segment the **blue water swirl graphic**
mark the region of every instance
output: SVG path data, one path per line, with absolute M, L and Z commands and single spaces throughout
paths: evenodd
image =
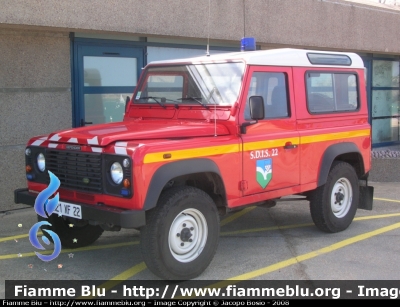
M 50 199 L 48 198 L 57 191 L 60 185 L 60 181 L 57 176 L 56 176 L 50 171 L 48 171 L 50 178 L 50 183 L 48 187 L 39 193 L 35 201 L 34 208 L 37 214 L 45 218 L 52 214 L 59 202 L 59 194 L 57 193 L 54 198 Z
M 48 171 L 50 178 L 50 183 L 48 187 L 39 193 L 35 201 L 34 208 L 37 214 L 45 218 L 51 215 L 57 206 L 59 202 L 59 192 L 51 199 L 48 198 L 53 195 L 58 189 L 60 185 L 60 180 L 50 171 Z M 57 234 L 50 230 L 43 229 L 43 231 L 47 233 L 51 237 L 54 244 L 54 252 L 50 255 L 43 255 L 37 252 L 34 253 L 43 261 L 50 261 L 56 258 L 60 254 L 61 250 L 61 242 Z M 40 226 L 45 225 L 53 226 L 52 224 L 46 221 L 42 221 L 37 223 L 32 226 L 29 232 L 29 239 L 32 245 L 37 248 L 41 250 L 45 249 L 38 240 L 37 235 Z M 48 245 L 51 243 L 46 236 L 42 236 L 43 242 Z

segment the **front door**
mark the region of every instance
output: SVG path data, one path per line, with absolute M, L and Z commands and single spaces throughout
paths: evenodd
M 107 41 L 106 43 L 81 41 L 74 41 L 74 77 L 75 81 L 74 126 L 76 127 L 94 124 L 122 121 L 124 114 L 127 95 L 131 97 L 137 83 L 141 70 L 144 65 L 144 48 L 121 42 L 111 42 Z
M 261 67 L 251 67 L 245 90 L 247 94 L 246 105 L 243 116 L 246 121 L 251 121 L 248 104 L 249 96 L 263 96 L 265 111 L 265 117 L 257 123 L 246 127 L 246 133 L 242 134 L 243 148 L 243 175 L 245 184 L 244 195 L 249 195 L 292 187 L 299 184 L 299 136 L 297 131 L 294 110 L 294 103 L 293 90 L 290 86 L 292 77 L 291 68 Z

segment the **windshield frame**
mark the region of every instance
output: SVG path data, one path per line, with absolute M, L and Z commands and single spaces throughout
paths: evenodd
M 232 106 L 239 98 L 246 66 L 244 61 L 236 61 L 213 62 L 201 63 L 185 63 L 150 65 L 146 68 L 139 82 L 132 100 L 133 104 L 157 104 L 163 107 L 170 105 L 179 106 L 188 105 L 192 106 L 195 105 L 202 106 L 206 108 L 210 106 Z

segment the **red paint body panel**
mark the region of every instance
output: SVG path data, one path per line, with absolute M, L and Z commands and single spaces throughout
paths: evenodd
M 367 100 L 365 88 L 364 75 L 364 70 L 360 69 L 340 69 L 340 72 L 356 74 L 359 86 L 359 109 L 355 111 L 324 114 L 317 114 L 311 115 L 306 107 L 306 96 L 305 75 L 309 70 L 315 71 L 328 72 L 337 71 L 336 69 L 322 68 L 297 68 L 293 70 L 293 75 L 297 81 L 293 83 L 295 91 L 296 103 L 297 127 L 300 138 L 307 136 L 315 136 L 322 135 L 361 130 L 369 130 Z M 327 141 L 320 141 L 307 144 L 301 144 L 300 148 L 301 175 L 301 184 L 305 184 L 314 182 L 318 176 L 325 150 L 331 145 L 343 142 L 351 142 L 357 145 L 363 157 L 365 172 L 369 171 L 371 167 L 371 136 L 360 137 Z
M 257 124 L 252 125 L 248 127 L 246 133 L 241 136 L 243 143 L 256 143 L 256 149 L 248 150 L 244 145 L 243 158 L 243 166 L 244 178 L 248 183 L 248 188 L 243 195 L 249 195 L 283 189 L 299 185 L 299 173 L 300 169 L 299 160 L 299 151 L 298 147 L 290 149 L 284 149 L 285 143 L 290 143 L 294 145 L 299 145 L 295 112 L 292 112 L 288 118 L 282 118 L 259 120 Z M 295 110 L 294 105 L 294 95 L 292 86 L 293 82 L 292 77 L 292 69 L 287 67 L 263 67 L 251 66 L 248 72 L 244 93 L 248 93 L 251 86 L 251 75 L 257 73 L 285 73 L 288 87 L 288 97 L 291 110 Z M 272 179 L 264 189 L 255 179 L 256 173 L 256 160 L 270 160 L 273 172 Z
M 100 203 L 124 209 L 142 209 L 148 195 L 154 192 L 149 189 L 151 181 L 159 168 L 173 161 L 182 161 L 194 158 L 207 159 L 216 165 L 222 181 L 225 205 L 232 208 L 316 189 L 323 156 L 329 146 L 343 142 L 350 142 L 356 145 L 363 159 L 365 173 L 369 171 L 371 166 L 371 135 L 356 135 L 358 131 L 370 130 L 365 90 L 364 73 L 362 69 L 330 67 L 289 67 L 246 65 L 238 100 L 232 102 L 232 106 L 220 105 L 208 108 L 197 104 L 179 106 L 169 105 L 164 108 L 156 104 L 129 104 L 123 122 L 89 126 L 52 133 L 48 136 L 39 136 L 31 139 L 27 145 L 54 148 L 60 150 L 68 150 L 67 145 L 76 144 L 81 146 L 80 151 L 126 155 L 131 157 L 133 195 L 129 198 L 100 194 L 86 193 L 60 189 L 60 195 L 62 199 L 72 202 L 96 205 Z M 359 109 L 353 112 L 343 112 L 324 114 L 310 114 L 307 108 L 305 74 L 309 71 L 334 72 L 351 72 L 357 75 L 359 95 Z M 245 132 L 241 132 L 240 126 L 247 121 L 244 116 L 253 74 L 259 72 L 276 72 L 285 74 L 287 82 L 287 93 L 290 113 L 288 117 L 262 120 L 246 127 Z M 272 164 L 272 178 L 264 188 L 256 180 L 256 169 L 262 161 Z M 45 184 L 28 181 L 29 189 L 39 192 L 45 188 Z M 334 136 L 349 132 L 349 137 L 339 138 Z
M 48 138 L 48 142 L 63 143 L 75 143 L 83 145 L 106 146 L 114 142 L 124 142 L 134 140 L 140 140 L 181 137 L 201 137 L 215 134 L 215 127 L 208 122 L 200 121 L 189 121 L 143 120 L 120 122 L 97 125 L 82 127 L 50 134 Z M 225 135 L 229 134 L 227 128 L 218 122 L 216 129 L 218 135 Z M 96 143 L 89 143 L 96 137 Z M 76 141 L 69 141 L 72 139 L 76 139 Z M 32 143 L 34 139 L 29 142 Z

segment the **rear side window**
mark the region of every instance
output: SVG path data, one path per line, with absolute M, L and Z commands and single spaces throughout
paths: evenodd
M 349 111 L 354 111 L 359 108 L 358 89 L 358 82 L 356 74 L 346 73 L 316 72 L 307 72 L 306 75 L 307 99 L 307 105 L 309 112 L 313 114 L 318 113 L 344 112 Z

